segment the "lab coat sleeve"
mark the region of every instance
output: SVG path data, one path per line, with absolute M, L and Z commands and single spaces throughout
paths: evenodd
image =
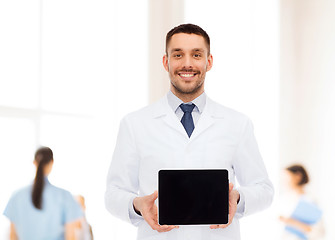
M 143 218 L 137 215 L 132 208 L 133 204 L 132 203 L 134 198 L 138 196 L 138 186 L 139 156 L 138 154 L 134 137 L 129 121 L 126 116 L 121 122 L 115 148 L 107 178 L 107 185 L 105 195 L 105 205 L 108 211 L 114 216 L 132 224 L 137 225 Z
M 240 138 L 239 143 L 234 156 L 233 166 L 237 181 L 239 182 L 240 187 L 237 189 L 242 197 L 242 201 L 240 201 L 236 214 L 236 217 L 240 217 L 260 211 L 270 206 L 273 199 L 274 191 L 273 186 L 269 178 L 261 156 L 259 152 L 257 143 L 253 131 L 253 127 L 251 122 L 248 118 L 243 125 Z

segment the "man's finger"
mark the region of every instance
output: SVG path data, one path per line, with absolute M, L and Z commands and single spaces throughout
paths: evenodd
M 226 224 L 216 225 L 211 225 L 210 228 L 213 229 L 225 228 L 229 226 L 230 223 Z
M 148 217 L 145 218 L 145 219 L 152 229 L 157 231 L 160 232 L 166 232 L 171 230 L 175 228 L 179 228 L 178 226 L 170 225 L 159 225 L 157 221 L 157 218 L 153 217 L 154 218 L 150 217 L 146 218 Z
M 229 192 L 231 192 L 232 191 L 234 186 L 233 183 L 229 183 Z
M 156 230 L 159 232 L 164 232 L 168 230 L 169 228 L 169 226 L 165 225 L 159 225 L 159 228 Z
M 145 219 L 150 226 L 153 230 L 159 230 L 161 226 L 155 221 L 151 218 L 147 218 L 149 219 Z
M 158 224 L 153 221 L 154 222 L 150 222 L 154 225 L 151 225 L 149 224 L 153 230 L 155 230 L 159 232 L 166 232 L 170 231 L 175 228 L 179 228 L 178 226 L 170 225 L 162 225 L 162 226 Z
M 149 196 L 149 197 L 151 201 L 155 201 L 158 197 L 158 191 L 153 191 L 155 192 L 150 195 Z
M 175 228 L 178 228 L 178 226 L 170 225 L 163 225 L 159 227 L 161 228 L 156 231 L 161 232 L 166 232 L 170 231 Z
M 179 226 L 169 225 L 159 225 L 157 221 L 158 220 L 154 218 L 150 218 L 149 216 L 148 220 L 146 217 L 145 219 L 152 229 L 157 231 L 160 232 L 165 232 L 170 231 L 175 228 L 179 228 Z

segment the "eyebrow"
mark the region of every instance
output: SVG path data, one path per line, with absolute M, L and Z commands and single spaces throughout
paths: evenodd
M 183 50 L 180 48 L 174 48 L 170 51 L 173 52 L 178 52 Z
M 194 52 L 204 52 L 205 50 L 201 48 L 196 48 L 191 50 Z M 180 48 L 174 48 L 170 51 L 173 52 L 177 52 L 184 51 Z
M 192 49 L 192 51 L 197 52 L 204 52 L 205 50 L 204 49 L 200 49 L 196 48 L 197 49 Z

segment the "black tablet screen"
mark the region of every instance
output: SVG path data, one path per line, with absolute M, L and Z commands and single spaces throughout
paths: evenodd
M 176 225 L 216 224 L 224 224 L 228 223 L 229 189 L 228 171 L 224 169 L 201 169 L 197 170 L 159 170 L 158 179 L 159 184 L 158 189 L 158 206 L 159 224 Z

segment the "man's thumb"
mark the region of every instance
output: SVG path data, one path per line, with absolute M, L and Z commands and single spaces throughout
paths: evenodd
M 157 199 L 158 197 L 158 191 L 156 190 L 157 191 L 153 191 L 155 192 L 150 195 L 150 199 L 153 201 Z
M 229 192 L 231 192 L 234 186 L 233 183 L 229 183 Z

